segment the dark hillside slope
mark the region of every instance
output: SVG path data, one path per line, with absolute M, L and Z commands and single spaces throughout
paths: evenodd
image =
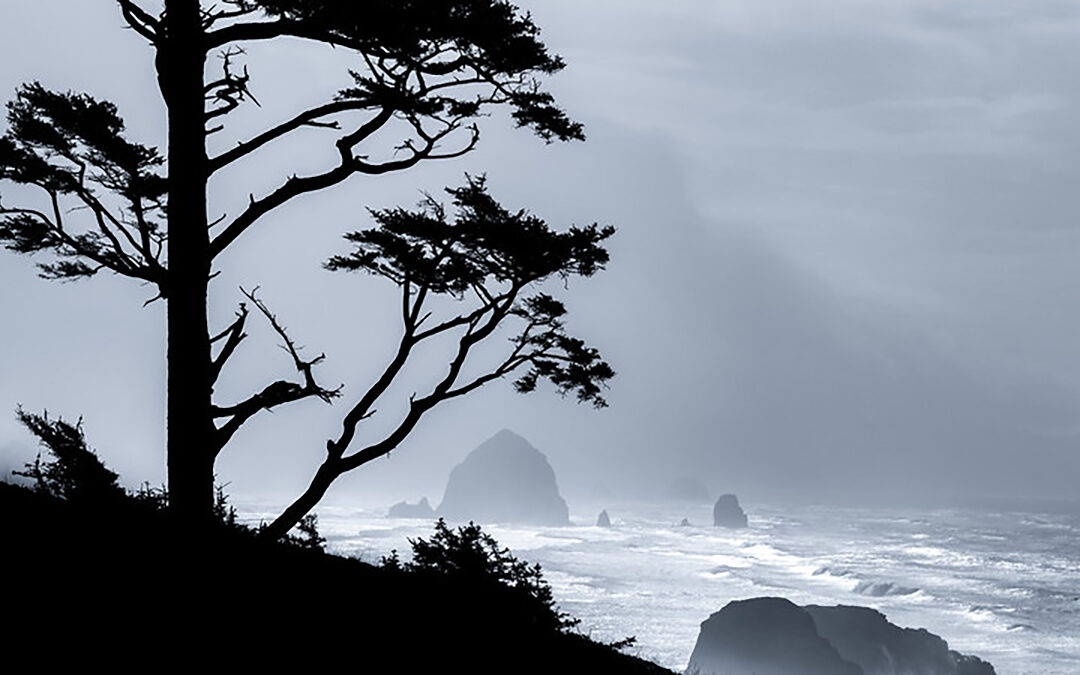
M 317 551 L 257 540 L 248 531 L 224 526 L 197 536 L 185 535 L 160 511 L 130 503 L 87 508 L 0 482 L 3 587 L 0 593 L 0 636 L 5 646 L 0 667 L 34 664 L 40 669 L 77 672 L 104 665 L 108 672 L 140 670 L 219 672 L 233 668 L 305 666 L 305 670 L 338 670 L 381 673 L 670 673 L 662 668 L 576 634 L 553 629 L 518 592 L 498 584 L 379 567 Z

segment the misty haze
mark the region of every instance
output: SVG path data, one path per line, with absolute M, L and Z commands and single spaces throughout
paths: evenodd
M 238 627 L 235 642 L 368 603 L 356 625 L 325 629 L 396 673 L 490 667 L 492 672 L 677 672 L 692 675 L 1020 675 L 1080 673 L 1080 239 L 1079 130 L 1080 7 L 1051 0 L 875 3 L 850 0 L 570 1 L 7 0 L 0 5 L 0 98 L 9 104 L 0 123 L 0 473 L 0 507 L 14 528 L 3 550 L 10 578 L 36 579 L 10 600 L 9 620 L 27 626 L 68 618 L 25 640 L 80 639 L 138 653 L 209 645 L 215 634 L 156 631 L 131 608 L 161 597 L 171 621 L 219 602 Z M 84 574 L 64 584 L 69 550 L 87 551 Z M 233 560 L 236 577 L 220 577 L 212 560 Z M 114 625 L 92 619 L 104 607 L 123 616 Z

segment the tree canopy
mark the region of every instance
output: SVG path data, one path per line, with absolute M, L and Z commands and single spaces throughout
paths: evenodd
M 494 380 L 515 375 L 514 388 L 521 393 L 531 392 L 545 379 L 560 393 L 600 408 L 608 405 L 601 392 L 615 372 L 593 347 L 566 332 L 564 322 L 567 311 L 562 302 L 537 288 L 547 280 L 591 275 L 603 268 L 609 256 L 601 244 L 614 233 L 614 228 L 593 225 L 557 232 L 528 211 L 509 212 L 490 196 L 483 178 L 469 178 L 464 186 L 447 190 L 457 210 L 452 220 L 444 206 L 429 194 L 416 211 L 399 208 L 370 212 L 378 227 L 345 234 L 354 247 L 350 253 L 332 257 L 325 265 L 330 270 L 360 271 L 390 280 L 400 289 L 402 334 L 395 354 L 378 379 L 345 415 L 340 436 L 327 442 L 327 457 L 308 489 L 271 527 L 279 529 L 312 507 L 339 475 L 389 453 L 409 434 L 425 413 L 444 401 L 463 396 Z M 406 413 L 396 427 L 382 439 L 351 454 L 347 453 L 360 423 L 372 414 L 375 402 L 386 392 L 421 345 L 442 336 L 457 337 L 447 356 L 448 370 L 426 393 L 412 396 Z M 470 369 L 480 374 L 464 375 L 477 347 L 497 334 L 498 329 L 508 329 L 507 345 L 501 357 Z M 459 311 L 440 315 L 429 307 L 434 296 L 450 297 Z
M 8 106 L 8 130 L 0 139 L 0 179 L 40 188 L 48 197 L 45 209 L 0 207 L 0 243 L 18 253 L 52 253 L 51 259 L 38 264 L 45 278 L 68 279 L 90 276 L 103 269 L 156 283 L 164 294 L 166 280 L 161 258 L 165 242 L 161 224 L 166 198 L 166 180 L 161 174 L 164 160 L 156 149 L 132 142 L 124 138 L 124 123 L 114 105 L 84 94 L 52 92 L 35 82 L 22 86 Z M 70 227 L 70 213 L 62 200 L 71 200 L 92 214 L 91 228 L 83 231 Z M 105 206 L 110 197 L 119 201 L 118 209 Z
M 404 171 L 424 161 L 461 157 L 480 142 L 480 121 L 498 108 L 546 142 L 584 140 L 583 128 L 560 108 L 542 82 L 566 65 L 542 43 L 531 17 L 506 0 L 270 0 L 164 0 L 162 11 L 152 11 L 134 0 L 116 0 L 124 20 L 154 48 L 159 87 L 169 120 L 164 149 L 130 140 L 116 105 L 85 93 L 51 91 L 35 81 L 21 87 L 7 107 L 7 129 L 0 138 L 0 181 L 36 189 L 18 191 L 19 204 L 0 201 L 0 244 L 16 253 L 37 255 L 42 277 L 79 280 L 105 270 L 149 284 L 164 303 L 168 325 L 168 466 L 170 507 L 195 519 L 213 512 L 215 460 L 248 420 L 274 407 L 310 398 L 331 402 L 350 390 L 323 387 L 314 376 L 323 356 L 306 359 L 257 290 L 247 290 L 231 324 L 212 330 L 208 315 L 222 254 L 271 213 L 300 197 L 341 185 L 353 176 Z M 595 349 L 565 330 L 566 307 L 543 285 L 547 280 L 592 275 L 609 260 L 603 245 L 613 228 L 594 225 L 556 232 L 531 213 L 504 209 L 488 192 L 484 178 L 469 178 L 463 186 L 449 189 L 455 215 L 429 196 L 418 210 L 394 209 L 369 212 L 377 226 L 346 235 L 353 249 L 328 260 L 328 269 L 365 272 L 392 281 L 402 292 L 402 336 L 397 353 L 380 376 L 348 409 L 310 488 L 270 528 L 278 536 L 300 521 L 336 476 L 394 449 L 430 407 L 510 375 L 518 392 L 530 392 L 546 380 L 560 393 L 603 408 L 602 390 L 614 373 Z M 281 39 L 333 49 L 351 60 L 340 89 L 324 92 L 323 101 L 252 131 L 230 115 L 243 105 L 257 103 L 251 84 L 263 75 L 245 47 Z M 331 162 L 309 173 L 286 173 L 277 184 L 212 219 L 207 204 L 226 168 L 243 181 L 245 167 L 276 143 L 302 130 L 315 131 L 311 144 L 331 149 Z M 452 340 L 447 373 L 425 394 L 411 399 L 407 413 L 387 437 L 350 453 L 355 431 L 419 345 L 439 336 Z M 239 401 L 221 401 L 214 390 L 245 338 L 251 308 L 278 334 L 297 371 L 296 379 L 271 381 Z M 475 345 L 503 333 L 509 340 L 503 359 L 475 370 L 464 368 Z M 461 312 L 436 318 L 430 301 L 441 296 L 455 303 Z

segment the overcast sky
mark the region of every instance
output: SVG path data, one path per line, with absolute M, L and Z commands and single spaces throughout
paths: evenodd
M 497 116 L 486 121 L 480 148 L 467 157 L 377 179 L 363 177 L 289 208 L 240 241 L 215 281 L 212 319 L 224 328 L 244 286 L 257 286 L 300 343 L 328 357 L 321 371 L 326 384 L 345 383 L 345 400 L 332 407 L 308 401 L 260 418 L 235 440 L 219 464 L 219 479 L 241 498 L 287 496 L 305 484 L 349 402 L 389 356 L 397 329 L 393 290 L 373 278 L 330 274 L 319 263 L 343 249 L 340 233 L 369 225 L 363 208 L 414 204 L 422 191 L 460 183 L 465 172 L 488 173 L 492 193 L 510 208 L 528 208 L 558 227 L 595 222 L 615 224 L 610 269 L 564 290 L 574 331 L 602 349 L 618 373 L 605 411 L 582 408 L 543 389 L 523 398 L 503 382 L 437 410 L 399 450 L 335 487 L 334 500 L 440 497 L 447 473 L 469 450 L 504 426 L 518 431 L 548 456 L 571 500 L 600 482 L 618 494 L 656 494 L 678 475 L 700 476 L 714 492 L 735 491 L 746 501 L 927 500 L 1073 496 L 1080 466 L 1080 223 L 1080 130 L 1080 5 L 1066 1 L 906 0 L 551 1 L 526 3 L 549 45 L 569 63 L 549 84 L 563 106 L 586 125 L 587 143 L 546 145 Z M 163 480 L 163 307 L 141 307 L 153 292 L 115 277 L 61 285 L 37 279 L 30 260 L 0 255 L 0 465 L 31 457 L 34 443 L 14 421 L 15 406 L 84 420 L 89 439 L 130 485 Z M 9 98 L 20 82 L 37 79 L 51 88 L 84 90 L 117 102 L 134 138 L 157 144 L 166 124 L 148 49 L 107 0 L 5 0 L 0 6 L 0 94 Z M 240 138 L 349 84 L 341 53 L 287 44 L 249 50 L 252 89 L 264 106 L 235 116 Z M 332 139 L 313 133 L 222 179 L 211 196 L 223 214 L 295 171 L 316 170 Z M 242 396 L 290 367 L 266 330 L 259 330 L 219 392 L 225 399 Z M 392 423 L 392 404 L 379 414 Z

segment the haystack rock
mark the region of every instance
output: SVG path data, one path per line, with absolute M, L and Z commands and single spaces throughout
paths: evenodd
M 746 514 L 741 508 L 735 495 L 731 494 L 724 494 L 719 497 L 713 509 L 714 522 L 714 526 L 732 528 L 744 528 L 748 526 L 748 520 Z
M 545 456 L 519 435 L 504 429 L 472 451 L 463 462 L 452 470 L 442 502 L 437 510 L 437 514 L 453 521 L 508 522 L 556 526 L 569 525 L 568 507 L 559 492 L 554 473 Z
M 670 485 L 666 493 L 666 499 L 673 500 L 695 502 L 706 502 L 710 501 L 710 494 L 708 488 L 700 481 L 694 478 L 684 476 L 675 479 Z
M 427 498 L 423 497 L 417 504 L 410 504 L 404 501 L 398 503 L 391 506 L 387 518 L 435 519 L 435 511 L 430 505 Z
M 943 639 L 923 629 L 905 629 L 890 623 L 881 613 L 869 608 L 849 606 L 822 607 L 814 606 L 800 607 L 783 598 L 756 598 L 730 603 L 703 623 L 687 671 L 688 675 L 866 675 L 995 675 L 994 667 L 980 659 L 952 651 Z
M 598 516 L 596 525 L 599 527 L 611 527 L 611 522 L 608 514 L 606 510 L 602 510 Z

